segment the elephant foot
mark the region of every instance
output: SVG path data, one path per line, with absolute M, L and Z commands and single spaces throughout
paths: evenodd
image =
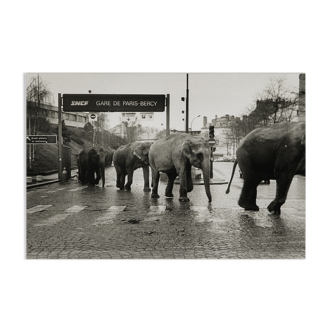
M 172 198 L 175 196 L 170 192 L 165 192 L 166 199 L 167 198 Z
M 129 187 L 125 186 L 124 189 L 127 191 L 131 191 L 131 187 L 127 186 Z
M 188 202 L 191 200 L 187 197 L 180 197 L 179 200 L 181 202 Z
M 160 196 L 158 194 L 152 193 L 151 196 L 153 198 L 159 198 Z
M 281 212 L 279 204 L 278 205 L 275 201 L 271 202 L 267 208 L 269 212 L 276 215 L 280 215 Z
M 259 211 L 259 207 L 256 205 L 252 206 L 247 206 L 243 208 L 247 211 L 249 210 L 250 211 Z
M 143 191 L 146 192 L 150 192 L 151 190 L 151 188 L 144 188 Z

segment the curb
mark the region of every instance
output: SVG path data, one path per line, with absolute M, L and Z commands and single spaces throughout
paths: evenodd
M 40 183 L 31 184 L 26 186 L 27 189 L 29 189 L 37 187 L 46 185 L 54 183 L 60 182 L 63 180 L 57 179 L 56 180 L 52 180 Z M 70 179 L 74 178 L 75 177 L 77 176 L 75 175 L 73 175 Z

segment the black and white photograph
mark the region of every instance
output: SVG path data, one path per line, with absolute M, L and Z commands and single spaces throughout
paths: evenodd
M 26 258 L 32 259 L 304 259 L 306 246 L 305 175 L 306 136 L 305 73 L 61 73 L 26 73 L 26 115 L 27 231 Z

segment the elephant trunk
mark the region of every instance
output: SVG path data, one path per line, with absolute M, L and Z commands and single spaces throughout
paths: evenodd
M 207 197 L 208 197 L 210 203 L 212 200 L 212 198 L 210 190 L 210 168 L 209 159 L 207 159 L 207 161 L 202 164 L 202 169 L 204 184 L 205 189 Z

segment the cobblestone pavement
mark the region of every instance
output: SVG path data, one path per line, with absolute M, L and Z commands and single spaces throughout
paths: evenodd
M 212 185 L 211 190 L 213 201 L 209 204 L 202 185 L 195 186 L 193 192 L 189 193 L 190 202 L 181 204 L 178 200 L 178 185 L 174 186 L 174 199 L 164 197 L 165 183 L 161 182 L 159 189 L 160 199 L 151 199 L 151 193 L 143 193 L 143 177 L 141 169 L 134 173 L 134 182 L 131 191 L 120 191 L 115 186 L 115 171 L 113 166 L 107 169 L 105 188 L 83 186 L 75 180 L 71 180 L 64 184 L 56 183 L 33 189 L 27 191 L 26 248 L 27 258 L 62 259 L 92 259 L 96 258 L 119 259 L 143 259 L 147 258 L 164 259 L 192 259 L 201 258 L 206 259 L 227 258 L 231 259 L 284 258 L 305 258 L 305 177 L 295 177 L 290 190 L 288 199 L 282 208 L 281 216 L 270 215 L 266 208 L 275 195 L 275 180 L 269 185 L 259 185 L 257 202 L 260 207 L 258 212 L 245 211 L 238 206 L 237 202 L 243 182 L 236 172 L 229 196 L 225 194 L 227 185 Z M 228 181 L 233 163 L 214 163 L 214 178 L 221 178 Z

